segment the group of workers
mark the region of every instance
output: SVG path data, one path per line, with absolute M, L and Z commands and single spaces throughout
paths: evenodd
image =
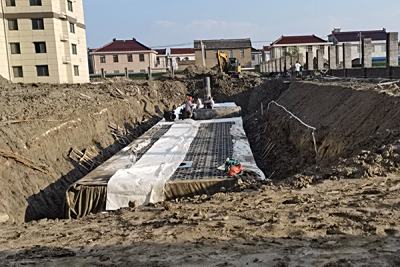
M 193 113 L 195 109 L 213 109 L 215 104 L 215 103 L 212 97 L 210 95 L 203 103 L 200 97 L 196 99 L 198 100 L 194 101 L 193 95 L 189 94 L 187 94 L 185 103 L 179 114 L 179 119 L 189 119 L 193 117 Z M 177 106 L 173 106 L 173 110 L 164 112 L 164 117 L 166 121 L 174 121 L 176 118 L 175 111 Z
M 298 78 L 302 78 L 303 66 L 297 61 L 294 65 L 290 65 L 286 72 L 285 71 L 286 76 Z

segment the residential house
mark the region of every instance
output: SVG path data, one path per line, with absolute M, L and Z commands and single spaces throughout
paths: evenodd
M 133 38 L 132 40 L 119 40 L 115 39 L 110 43 L 92 52 L 94 65 L 94 73 L 103 75 L 113 73 L 113 74 L 126 73 L 147 73 L 149 68 L 154 69 L 157 61 L 157 52 Z
M 380 59 L 385 60 L 386 54 L 386 42 L 387 34 L 386 29 L 379 30 L 361 31 L 341 31 L 341 29 L 334 29 L 330 35 L 328 35 L 328 40 L 334 44 L 338 45 L 337 52 L 337 57 L 339 60 L 339 66 L 343 61 L 343 49 L 342 45 L 345 43 L 350 43 L 352 46 L 351 53 L 352 59 L 355 64 L 361 64 L 360 57 L 361 59 L 362 39 L 367 38 L 371 38 L 373 46 L 372 51 L 372 56 L 373 60 L 378 60 Z
M 34 83 L 40 82 L 47 83 L 84 83 L 89 82 L 89 77 L 85 26 L 83 5 L 82 1 L 76 1 L 26 0 L 1 0 L 0 19 L 0 75 L 13 82 Z
M 168 58 L 167 49 L 155 49 L 155 50 L 157 53 L 155 66 L 154 71 L 157 72 L 165 72 L 167 69 L 169 64 L 168 62 Z
M 252 67 L 254 68 L 259 66 L 262 61 L 262 50 L 257 50 L 259 49 L 252 48 L 251 57 L 252 55 Z
M 251 52 L 252 45 L 251 41 L 248 37 L 247 39 L 231 39 L 209 40 L 195 40 L 194 42 L 196 65 L 203 66 L 202 43 L 204 46 L 204 55 L 205 65 L 208 69 L 218 65 L 217 56 L 217 51 L 225 52 L 231 57 L 237 58 L 240 63 L 242 67 L 252 67 Z
M 262 53 L 262 61 L 265 62 L 269 61 L 271 58 L 271 47 L 269 46 L 263 46 Z
M 172 63 L 176 70 L 183 70 L 187 68 L 188 66 L 196 64 L 195 63 L 195 49 L 193 48 L 171 48 L 170 56 L 172 60 Z
M 270 45 L 271 59 L 275 59 L 287 56 L 291 56 L 294 60 L 298 61 L 303 65 L 306 61 L 306 53 L 312 50 L 315 59 L 318 49 L 324 49 L 324 59 L 328 60 L 328 42 L 325 40 L 315 35 L 303 35 L 301 36 L 282 36 L 277 40 Z

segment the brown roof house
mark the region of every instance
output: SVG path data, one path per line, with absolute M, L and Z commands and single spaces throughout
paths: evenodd
M 187 67 L 195 64 L 195 49 L 193 48 L 171 48 L 170 57 L 172 58 L 172 62 L 176 70 L 183 70 L 187 68 Z
M 167 49 L 155 49 L 155 50 L 157 53 L 155 67 L 153 70 L 155 72 L 166 72 L 168 68 L 168 58 Z
M 262 61 L 262 50 L 257 49 L 253 48 L 252 49 L 252 67 L 255 68 L 259 66 Z
M 271 47 L 269 46 L 263 46 L 262 53 L 262 61 L 265 62 L 269 61 L 271 58 Z
M 139 73 L 137 72 L 147 73 L 149 67 L 153 69 L 155 68 L 156 62 L 157 52 L 134 39 L 130 40 L 119 40 L 115 39 L 110 43 L 102 47 L 91 52 L 93 59 L 93 64 L 94 74 L 106 74 L 111 73 L 115 74 L 124 73 Z
M 274 42 L 269 47 L 271 59 L 276 59 L 281 58 L 287 56 L 292 57 L 294 61 L 298 61 L 303 64 L 306 62 L 306 52 L 311 49 L 313 51 L 313 55 L 317 55 L 316 54 L 317 49 L 324 49 L 324 57 L 327 61 L 328 57 L 328 42 L 325 40 L 315 35 L 302 35 L 298 36 L 282 36 Z
M 231 39 L 209 40 L 195 40 L 194 43 L 196 61 L 196 65 L 201 66 L 203 65 L 203 60 L 201 44 L 205 45 L 205 54 L 204 58 L 206 67 L 211 68 L 218 64 L 217 59 L 217 51 L 221 51 L 227 53 L 229 57 L 233 57 L 237 58 L 243 67 L 252 67 L 252 46 L 251 41 L 248 37 L 247 39 Z

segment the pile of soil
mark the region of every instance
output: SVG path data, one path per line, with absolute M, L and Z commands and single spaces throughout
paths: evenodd
M 165 110 L 183 102 L 186 92 L 185 84 L 175 81 L 153 82 L 138 82 L 122 79 L 112 79 L 106 81 L 83 85 L 12 84 L 7 82 L 0 82 L 0 181 L 1 185 L 0 196 L 0 221 L 27 221 L 44 218 L 58 218 L 63 216 L 64 193 L 67 187 L 114 154 L 157 122 Z

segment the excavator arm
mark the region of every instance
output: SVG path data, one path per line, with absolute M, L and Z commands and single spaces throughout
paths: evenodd
M 218 66 L 220 70 L 220 72 L 225 72 L 227 71 L 227 67 L 229 60 L 228 55 L 226 53 L 219 51 L 217 51 L 217 54 Z

